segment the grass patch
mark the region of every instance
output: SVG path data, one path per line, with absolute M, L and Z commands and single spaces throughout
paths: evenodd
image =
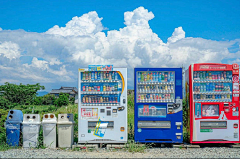
M 145 151 L 145 149 L 149 148 L 149 146 L 145 144 L 139 144 L 137 143 L 133 140 L 128 140 L 128 141 L 125 147 L 128 152 L 137 152 L 144 153 Z

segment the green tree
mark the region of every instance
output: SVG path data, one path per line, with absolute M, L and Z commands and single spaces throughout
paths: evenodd
M 12 106 L 11 102 L 4 97 L 5 96 L 0 96 L 0 108 L 11 109 L 12 107 L 10 106 Z
M 7 98 L 7 100 L 12 103 L 25 104 L 33 103 L 33 101 L 36 97 L 37 91 L 40 90 L 44 90 L 45 88 L 45 87 L 40 85 L 39 83 L 31 85 L 30 84 L 24 85 L 21 82 L 20 85 L 13 84 L 6 82 L 5 85 L 1 85 L 0 87 L 0 91 L 3 92 L 2 94 L 6 100 Z
M 69 94 L 65 93 L 61 93 L 60 92 L 59 97 L 55 102 L 54 104 L 59 107 L 63 106 L 63 105 L 67 106 L 69 103 Z
M 41 97 L 38 97 L 34 98 L 33 104 L 36 105 L 42 105 L 43 103 L 43 98 Z
M 75 98 L 73 97 L 70 98 L 70 103 L 73 104 L 75 103 Z
M 51 105 L 55 103 L 56 99 L 55 95 L 47 94 L 43 96 L 42 99 L 42 104 L 45 105 Z

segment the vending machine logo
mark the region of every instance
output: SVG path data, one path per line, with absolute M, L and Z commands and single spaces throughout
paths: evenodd
M 206 69 L 217 70 L 226 69 L 227 67 L 223 65 L 202 65 L 198 68 L 201 69 Z
M 233 64 L 233 69 L 239 69 L 239 65 L 237 64 Z
M 233 79 L 233 83 L 239 83 L 239 76 L 235 75 L 231 78 Z

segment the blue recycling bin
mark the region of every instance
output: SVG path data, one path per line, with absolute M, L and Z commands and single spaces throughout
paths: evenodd
M 19 144 L 20 134 L 21 128 L 21 124 L 23 120 L 23 115 L 22 111 L 18 110 L 10 110 L 7 117 L 6 124 L 6 133 L 7 141 L 6 141 L 9 146 L 18 146 Z

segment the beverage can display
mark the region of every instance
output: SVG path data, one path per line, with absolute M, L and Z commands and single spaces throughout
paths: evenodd
M 86 86 L 86 91 L 88 91 L 88 86 Z
M 83 103 L 87 102 L 85 101 L 85 97 L 83 97 L 82 100 Z
M 87 79 L 85 77 L 85 72 L 83 72 L 82 75 L 82 80 L 83 80 Z
M 82 91 L 85 91 L 85 86 L 83 86 Z
M 141 74 L 142 73 L 138 72 L 138 77 L 137 75 L 138 79 L 138 84 L 141 80 Z
M 98 79 L 97 72 L 95 72 L 95 80 L 97 80 Z
M 99 93 L 100 89 L 100 86 L 97 86 L 97 90 Z
M 85 80 L 88 80 L 88 72 L 84 72 L 85 76 Z
M 88 75 L 88 80 L 91 80 L 91 72 L 89 72 Z
M 109 72 L 106 72 L 106 80 L 109 80 Z
M 97 79 L 100 80 L 101 80 L 101 72 L 98 72 L 97 75 Z
M 158 82 L 161 82 L 162 75 L 160 71 L 159 73 L 158 80 Z
M 95 73 L 93 71 L 91 74 L 91 80 L 94 80 L 95 78 Z
M 112 80 L 112 74 L 113 73 L 109 72 L 109 80 Z

